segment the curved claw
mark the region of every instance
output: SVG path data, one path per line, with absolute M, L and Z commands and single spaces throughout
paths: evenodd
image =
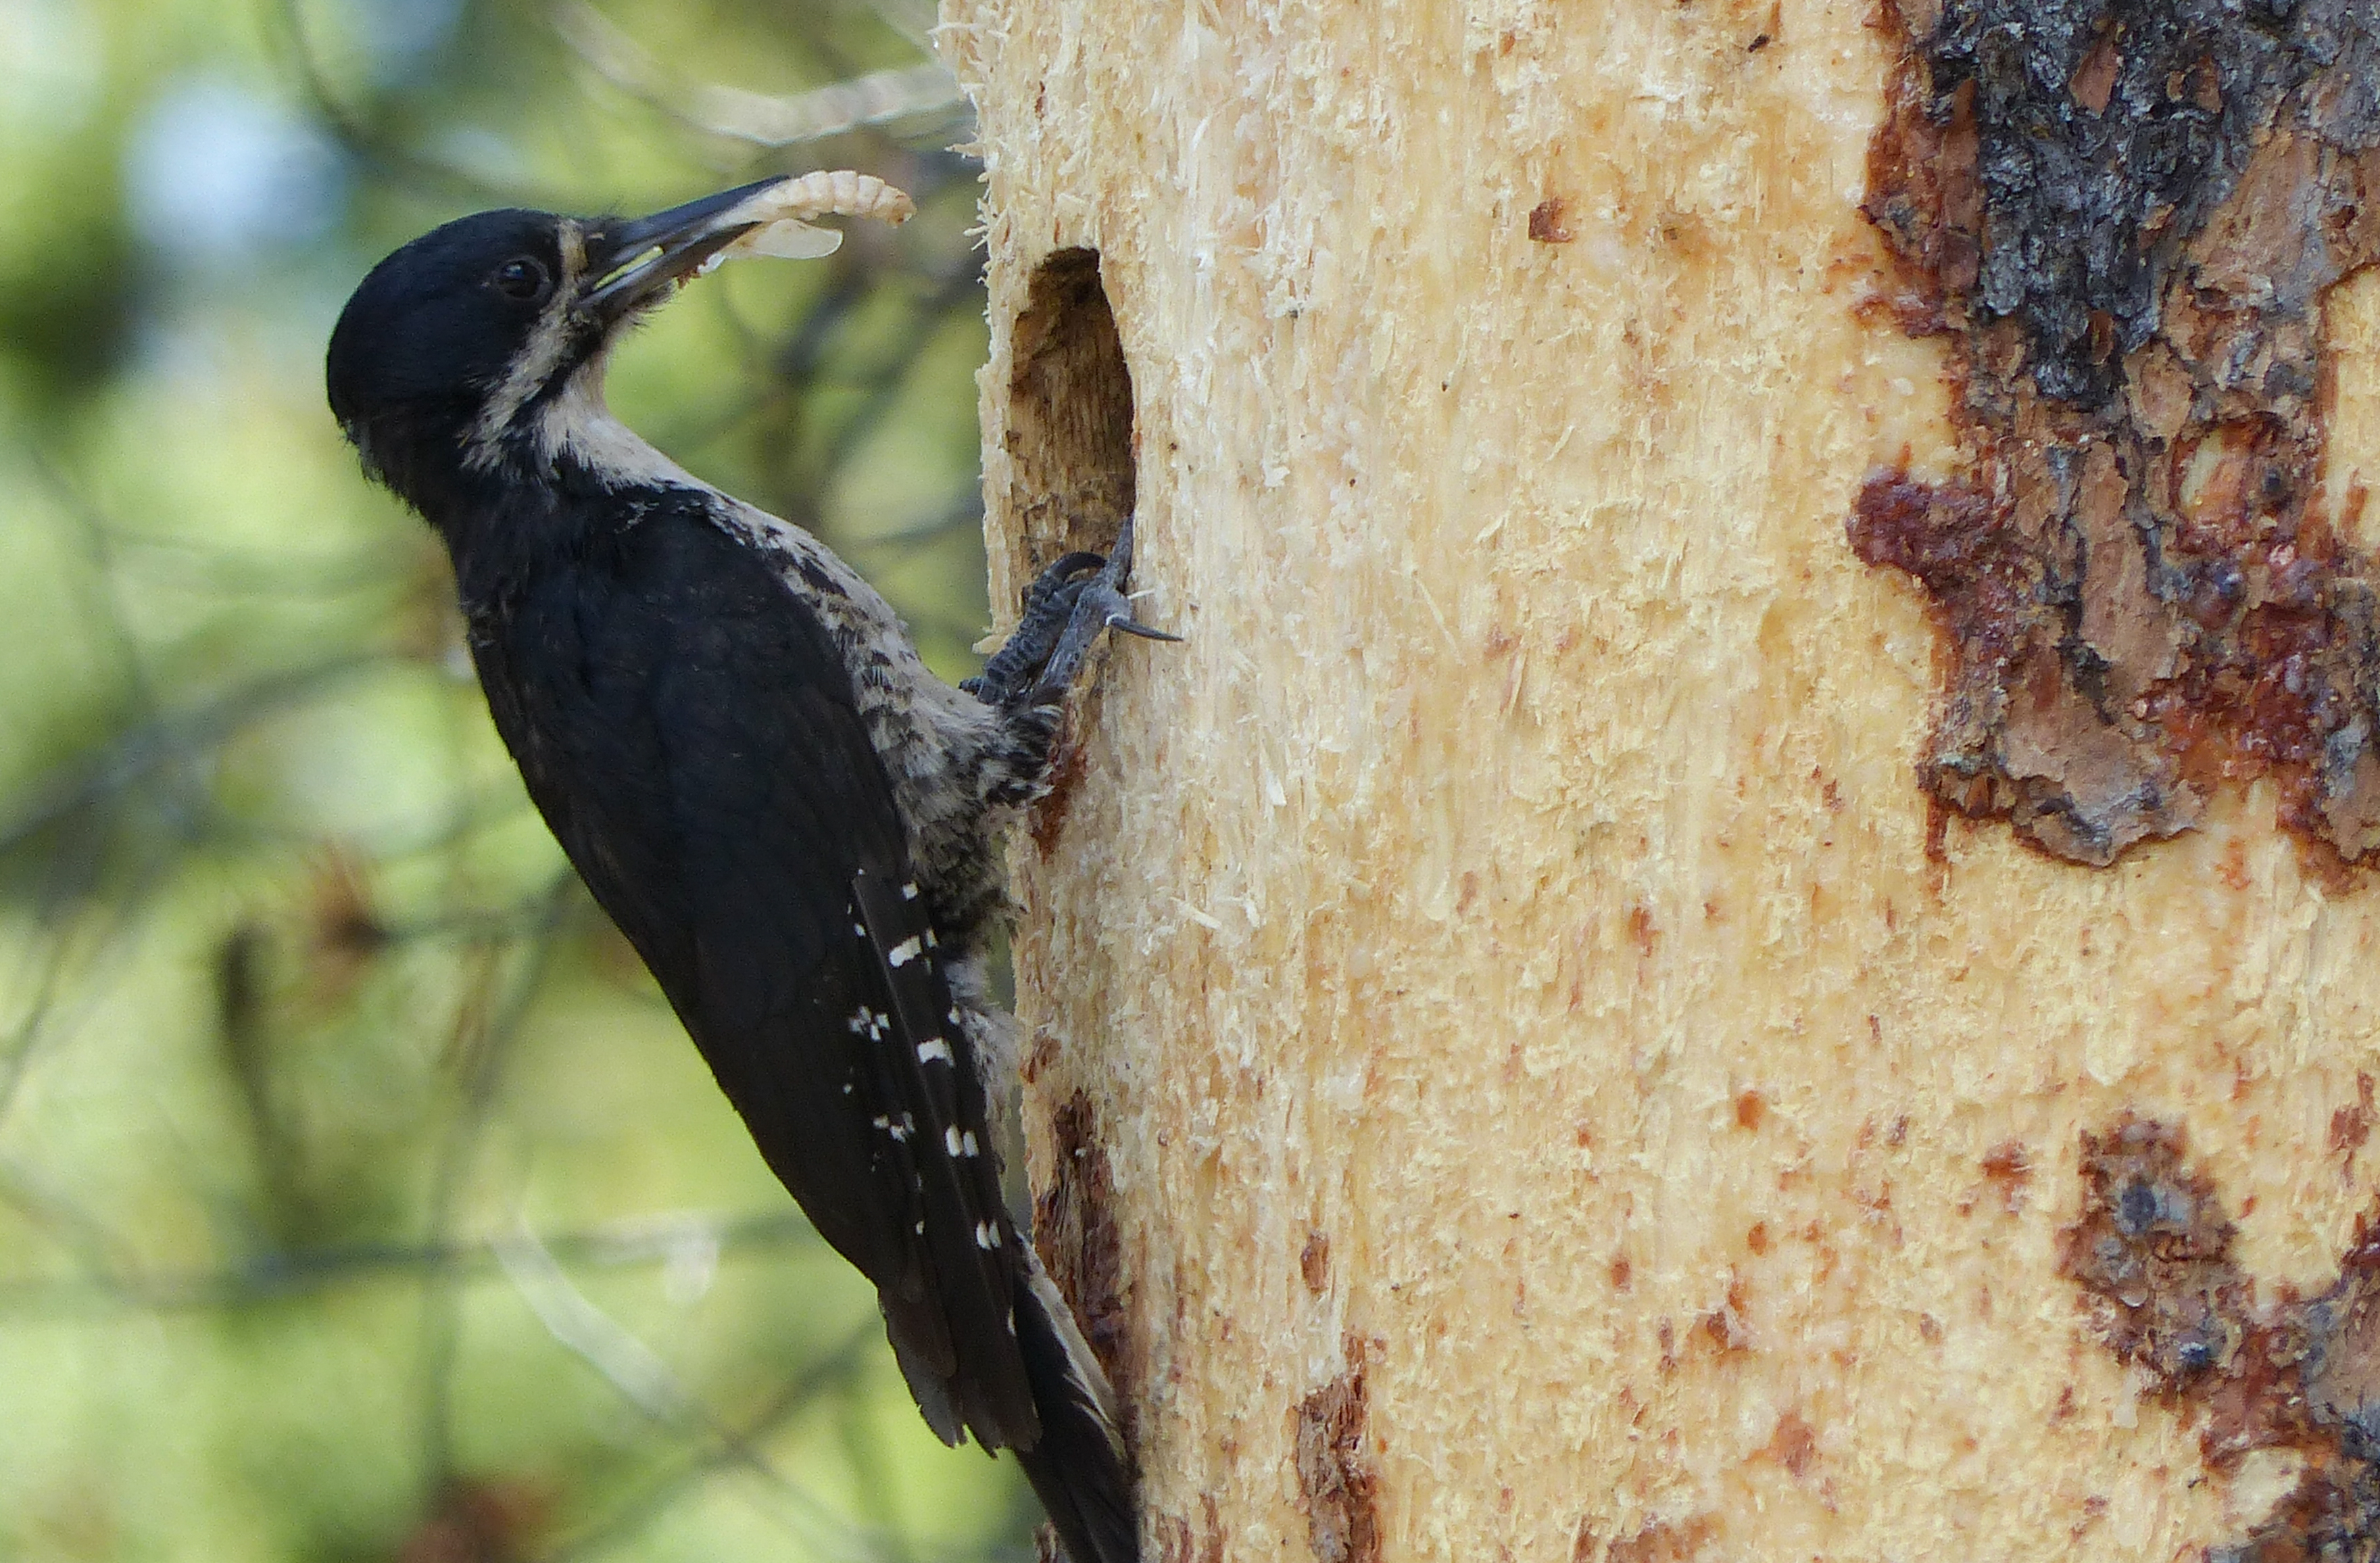
M 1053 702 L 1062 699 L 1074 681 L 1090 650 L 1100 635 L 1111 629 L 1157 641 L 1177 641 L 1181 638 L 1142 624 L 1133 617 L 1130 601 L 1120 589 L 1121 575 L 1116 560 L 1124 556 L 1121 549 L 1098 576 L 1084 584 L 1065 629 L 1047 660 L 1030 698 L 1037 702 Z
M 1141 623 L 1133 617 L 1130 599 L 1117 585 L 1103 578 L 1096 578 L 1086 585 L 1076 601 L 1075 615 L 1079 618 L 1087 610 L 1098 614 L 1101 629 L 1111 629 L 1153 641 L 1180 642 L 1184 638 Z
M 962 687 L 992 704 L 1042 706 L 1061 702 L 1099 635 L 1111 629 L 1152 641 L 1179 642 L 1183 638 L 1136 621 L 1123 586 L 1130 574 L 1134 530 L 1128 518 L 1109 557 L 1083 552 L 1070 553 L 1041 570 L 1028 589 L 1018 629 L 994 656 L 982 674 Z
M 1105 621 L 1105 628 L 1150 641 L 1179 643 L 1186 640 L 1184 636 L 1160 630 L 1122 615 L 1111 615 Z

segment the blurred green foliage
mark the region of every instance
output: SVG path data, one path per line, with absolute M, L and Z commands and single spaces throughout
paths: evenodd
M 856 165 L 913 190 L 922 215 L 900 233 L 860 232 L 827 263 L 735 265 L 687 293 L 620 355 L 612 397 L 624 418 L 706 477 L 820 531 L 889 591 L 941 670 L 955 677 L 983 620 L 973 372 L 983 357 L 972 165 L 941 150 L 966 128 L 919 53 L 925 16 L 832 0 L 603 0 L 601 11 L 461 0 L 0 0 L 0 1556 L 23 1559 L 786 1559 L 1017 1555 L 1029 1520 L 1011 1467 L 935 1445 L 898 1384 L 867 1288 L 813 1238 L 759 1159 L 633 955 L 593 909 L 525 800 L 462 657 L 443 557 L 424 528 L 362 480 L 322 405 L 321 347 L 341 301 L 373 259 L 437 221 L 488 204 L 642 211 L 772 171 Z M 872 123 L 774 147 L 740 134 L 786 105 Z M 815 90 L 856 78 L 893 83 L 896 101 L 859 104 Z

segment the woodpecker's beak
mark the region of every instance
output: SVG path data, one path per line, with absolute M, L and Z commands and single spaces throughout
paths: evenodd
M 611 219 L 590 224 L 584 230 L 587 267 L 578 293 L 579 307 L 608 328 L 661 295 L 673 284 L 693 274 L 714 255 L 759 224 L 722 220 L 757 192 L 781 181 L 773 177 L 638 219 Z

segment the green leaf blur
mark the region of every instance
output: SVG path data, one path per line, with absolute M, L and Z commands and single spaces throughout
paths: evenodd
M 967 127 L 918 48 L 930 9 L 803 0 L 484 4 L 476 0 L 0 0 L 0 1557 L 30 1560 L 938 1559 L 1022 1556 L 1030 1520 L 1011 1466 L 939 1447 L 908 1404 L 866 1286 L 815 1239 L 765 1168 L 638 963 L 571 876 L 493 736 L 461 649 L 443 557 L 424 528 L 361 478 L 322 405 L 321 348 L 346 294 L 378 256 L 437 222 L 485 205 L 643 211 L 775 171 L 857 166 L 912 190 L 922 212 L 905 229 L 858 231 L 827 262 L 735 264 L 693 287 L 621 352 L 611 387 L 621 416 L 704 477 L 816 530 L 893 596 L 940 670 L 957 677 L 984 620 L 973 372 L 984 357 L 972 164 L 945 150 Z M 751 116 L 863 76 L 906 91 L 858 125 L 771 147 Z

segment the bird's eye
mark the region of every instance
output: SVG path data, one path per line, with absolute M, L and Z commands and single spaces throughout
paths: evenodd
M 519 257 L 506 262 L 494 272 L 492 280 L 495 287 L 508 298 L 523 300 L 538 299 L 547 291 L 550 281 L 545 267 L 534 258 Z

